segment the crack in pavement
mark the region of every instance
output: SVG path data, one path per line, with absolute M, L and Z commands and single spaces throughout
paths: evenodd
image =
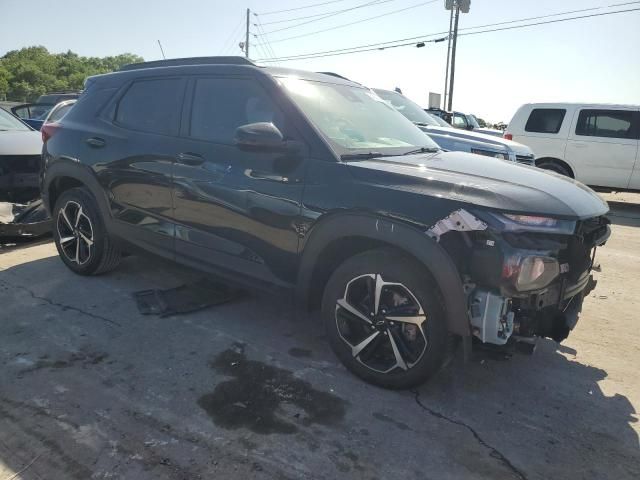
M 32 298 L 43 301 L 50 305 L 66 310 L 74 311 L 95 319 L 120 327 L 123 325 L 114 320 L 89 312 L 77 307 L 57 302 L 49 298 L 40 296 L 27 287 L 21 285 L 17 285 L 1 280 L 0 281 L 1 283 L 8 287 L 20 289 L 28 293 Z
M 500 461 L 505 466 L 515 475 L 522 480 L 527 480 L 526 475 L 508 460 L 505 455 L 495 448 L 487 443 L 478 433 L 474 428 L 462 421 L 450 418 L 428 407 L 421 402 L 420 397 L 420 393 L 416 390 L 412 391 L 414 398 L 419 407 L 431 415 L 439 419 L 441 419 L 453 424 L 461 426 L 468 430 L 481 445 L 490 450 L 490 456 Z

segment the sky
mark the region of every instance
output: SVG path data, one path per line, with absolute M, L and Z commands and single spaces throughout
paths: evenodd
M 278 32 L 272 30 L 319 18 L 271 24 L 277 21 L 346 9 L 371 2 L 366 0 L 326 0 L 323 5 L 281 13 L 270 12 L 321 3 L 317 0 L 152 0 L 58 0 L 0 0 L 3 22 L 0 31 L 0 57 L 8 51 L 40 44 L 55 53 L 70 50 L 84 56 L 106 56 L 129 52 L 153 61 L 162 57 L 157 41 L 161 40 L 167 58 L 229 54 L 242 54 L 237 44 L 244 39 L 246 7 L 252 9 L 251 24 L 260 22 L 261 29 L 251 25 L 252 33 L 265 32 L 276 57 L 324 51 L 448 31 L 449 17 L 442 0 L 379 0 L 368 6 Z M 640 11 L 518 29 L 459 37 L 458 44 L 453 108 L 494 122 L 508 121 L 521 104 L 532 102 L 640 103 Z M 429 92 L 443 93 L 447 43 L 427 43 L 423 49 L 412 46 L 347 55 L 282 62 L 278 66 L 317 71 L 332 71 L 371 87 L 392 89 L 399 86 L 405 95 L 423 106 L 427 105 Z M 639 8 L 640 3 L 616 0 L 472 0 L 470 12 L 460 16 L 460 29 L 523 18 L 615 4 L 629 4 L 575 15 Z M 251 38 L 250 57 L 255 60 L 268 58 L 263 37 Z M 295 39 L 282 40 L 379 15 L 380 18 Z

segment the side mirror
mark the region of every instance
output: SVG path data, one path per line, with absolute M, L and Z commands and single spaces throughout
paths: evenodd
M 235 132 L 234 141 L 237 146 L 241 148 L 262 149 L 272 149 L 283 148 L 285 144 L 283 136 L 279 129 L 273 124 L 269 122 L 260 122 L 243 125 L 237 128 Z

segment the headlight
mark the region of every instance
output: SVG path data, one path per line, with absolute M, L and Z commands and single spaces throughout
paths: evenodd
M 528 291 L 543 288 L 550 284 L 560 273 L 559 265 L 557 260 L 551 257 L 514 255 L 505 259 L 503 266 L 503 278 L 511 281 L 518 291 Z
M 558 224 L 558 220 L 553 218 L 540 216 L 523 215 L 511 214 L 504 214 L 505 217 L 521 225 L 533 226 L 548 227 L 553 227 Z
M 505 160 L 509 160 L 509 155 L 506 153 L 501 153 L 484 150 L 478 149 L 471 149 L 471 153 L 477 154 L 479 155 L 488 156 Z
M 535 215 L 498 213 L 490 212 L 483 214 L 483 212 L 474 212 L 474 214 L 500 231 L 511 232 L 521 232 L 532 231 L 571 235 L 575 232 L 576 221 L 558 219 L 551 217 Z

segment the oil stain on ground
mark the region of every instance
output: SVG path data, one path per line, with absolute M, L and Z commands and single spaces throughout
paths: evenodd
M 202 396 L 198 401 L 199 406 L 204 409 L 217 425 L 226 429 L 247 428 L 258 434 L 283 433 L 289 434 L 297 431 L 300 424 L 305 426 L 313 424 L 332 425 L 340 422 L 345 414 L 347 402 L 333 394 L 314 389 L 308 382 L 295 378 L 292 372 L 257 361 L 247 359 L 242 345 L 236 344 L 233 348 L 220 353 L 209 365 L 218 372 L 234 378 L 218 384 L 213 392 Z

